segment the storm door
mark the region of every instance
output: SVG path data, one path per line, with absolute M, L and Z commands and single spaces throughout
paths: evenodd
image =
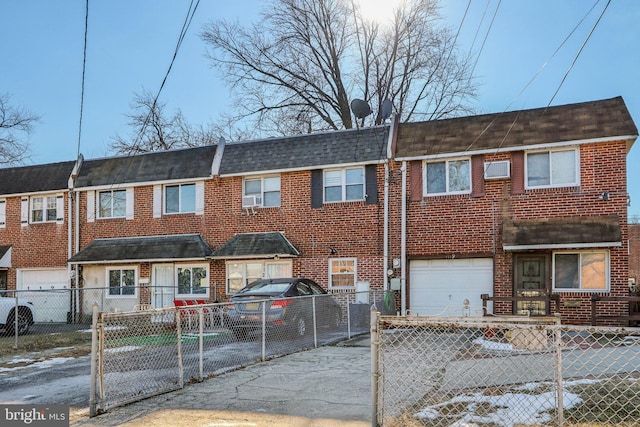
M 174 277 L 175 273 L 173 264 L 153 264 L 153 271 L 152 302 L 153 308 L 159 308 L 172 307 L 174 304 L 174 296 L 175 292 Z
M 549 257 L 546 255 L 523 255 L 515 255 L 514 282 L 514 293 L 516 297 L 524 297 L 545 296 L 549 295 L 550 289 L 550 281 L 548 280 L 549 264 Z M 544 301 L 519 301 L 515 303 L 514 310 L 515 314 L 520 315 L 543 316 L 547 315 L 550 311 L 548 302 Z

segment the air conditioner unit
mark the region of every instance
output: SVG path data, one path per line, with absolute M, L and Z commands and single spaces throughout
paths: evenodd
M 257 207 L 261 205 L 261 197 L 259 196 L 252 195 L 250 196 L 243 196 L 242 199 L 242 207 L 245 208 L 250 208 Z
M 510 163 L 507 159 L 506 161 L 502 161 L 484 162 L 484 179 L 502 179 L 510 177 Z

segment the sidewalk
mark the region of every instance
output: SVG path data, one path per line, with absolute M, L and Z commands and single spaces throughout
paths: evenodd
M 286 427 L 309 426 L 371 426 L 371 398 L 370 350 L 369 337 L 365 335 L 336 345 L 305 351 L 254 365 L 197 383 L 187 385 L 182 389 L 111 410 L 93 418 L 88 418 L 88 412 L 77 413 L 71 412 L 71 426 L 83 427 L 126 426 L 162 427 L 177 426 L 282 426 Z

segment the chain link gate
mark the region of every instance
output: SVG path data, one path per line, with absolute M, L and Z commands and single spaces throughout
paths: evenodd
M 373 425 L 396 426 L 465 426 L 510 427 L 550 425 L 569 426 L 640 426 L 640 331 L 636 329 L 597 328 L 560 325 L 556 318 L 470 318 L 442 318 L 423 316 L 394 317 L 372 314 L 372 413 Z

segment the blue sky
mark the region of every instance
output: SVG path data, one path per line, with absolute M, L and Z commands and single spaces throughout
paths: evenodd
M 479 52 L 476 73 L 481 85 L 476 106 L 479 113 L 532 108 L 623 96 L 636 123 L 640 127 L 640 86 L 638 82 L 640 29 L 640 2 L 633 0 L 613 0 L 561 86 L 561 81 L 607 2 L 595 0 L 472 0 L 458 40 L 461 50 Z M 85 0 L 4 0 L 0 6 L 0 36 L 3 41 L 3 57 L 0 63 L 0 93 L 11 93 L 13 104 L 25 107 L 42 117 L 30 139 L 34 164 L 76 159 L 77 155 L 83 48 Z M 168 67 L 190 2 L 186 0 L 90 0 L 84 110 L 80 152 L 87 158 L 108 156 L 108 145 L 116 134 L 129 135 L 126 118 L 134 92 L 157 91 Z M 252 0 L 229 2 L 202 0 L 161 96 L 170 111 L 179 107 L 192 124 L 207 124 L 228 108 L 228 91 L 205 57 L 205 46 L 199 37 L 203 24 L 215 18 L 238 19 L 246 23 L 256 18 L 263 2 Z M 640 167 L 640 142 L 636 142 L 628 157 L 628 184 L 632 202 L 628 214 L 640 216 Z M 442 17 L 454 30 L 458 29 L 468 2 L 464 0 L 442 1 Z M 594 4 L 594 9 L 554 57 L 554 52 Z M 482 48 L 482 44 L 498 4 L 497 14 Z

